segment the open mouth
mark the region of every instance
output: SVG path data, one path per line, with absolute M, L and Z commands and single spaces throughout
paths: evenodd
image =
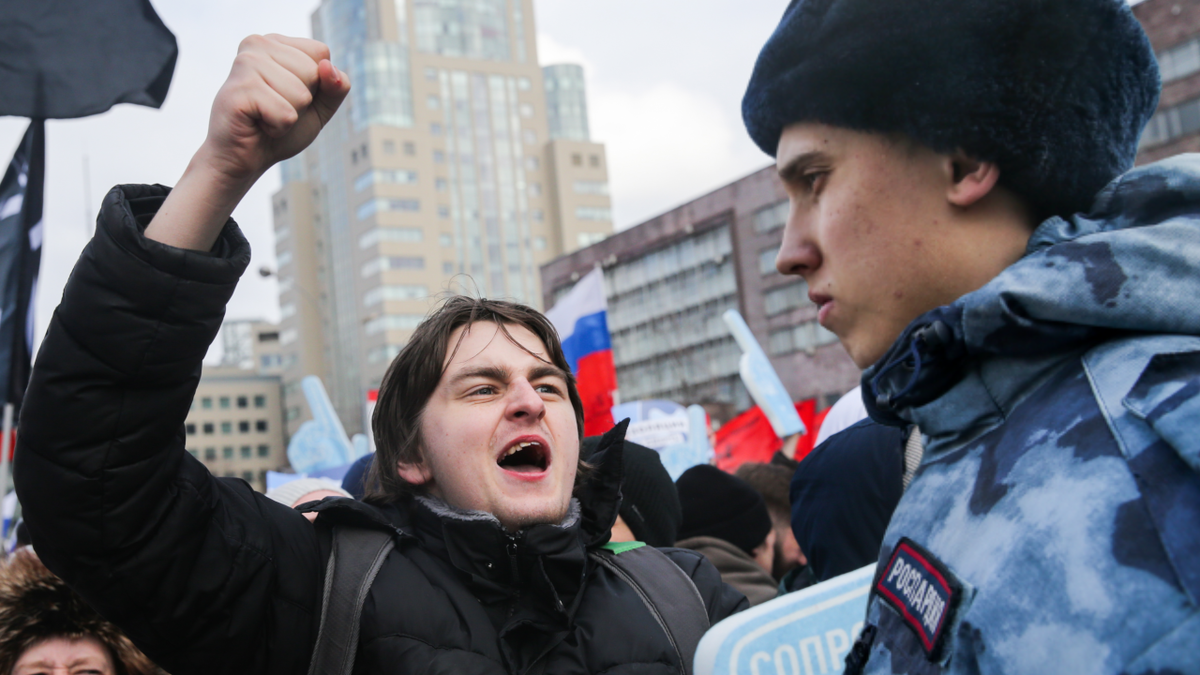
M 538 473 L 544 471 L 548 465 L 548 453 L 546 447 L 538 441 L 525 441 L 512 444 L 498 460 L 498 465 L 505 470 L 521 473 Z

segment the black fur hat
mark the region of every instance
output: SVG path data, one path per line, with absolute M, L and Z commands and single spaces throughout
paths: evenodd
M 996 162 L 1001 170 L 1000 182 L 1025 198 L 1041 216 L 1062 215 L 1088 210 L 1097 191 L 1133 165 L 1140 133 L 1156 107 L 1160 85 L 1157 65 L 1148 40 L 1125 0 L 793 0 L 761 52 L 743 100 L 743 117 L 752 140 L 773 157 L 784 127 L 806 120 L 860 131 L 900 132 L 941 153 L 960 149 L 977 159 Z
M 21 549 L 7 560 L 0 569 L 0 673 L 10 673 L 24 651 L 46 639 L 57 637 L 76 638 L 93 637 L 108 649 L 119 675 L 166 675 L 141 652 L 132 643 L 117 627 L 104 619 L 60 579 L 48 570 L 30 549 Z

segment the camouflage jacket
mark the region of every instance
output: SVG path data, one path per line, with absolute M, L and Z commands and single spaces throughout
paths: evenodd
M 1200 673 L 1200 240 L 1200 156 L 1183 156 L 1129 172 L 1101 192 L 1090 214 L 1047 220 L 1035 231 L 1025 256 L 981 289 L 919 318 L 863 377 L 866 405 L 874 418 L 894 424 L 916 423 L 925 435 L 925 456 L 884 537 L 864 630 L 847 663 L 870 673 Z

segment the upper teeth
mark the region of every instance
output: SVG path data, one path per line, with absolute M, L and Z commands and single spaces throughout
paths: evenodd
M 517 452 L 522 449 L 532 446 L 540 445 L 536 442 L 521 442 L 511 447 L 505 456 L 509 456 Z

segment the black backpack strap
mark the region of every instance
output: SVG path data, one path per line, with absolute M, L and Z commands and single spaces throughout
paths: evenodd
M 335 525 L 333 529 L 332 546 L 327 564 L 319 629 L 308 675 L 350 675 L 353 669 L 359 638 L 361 612 L 368 592 L 382 564 L 394 546 L 393 534 L 383 530 L 342 525 Z
M 616 553 L 603 549 L 591 551 L 591 557 L 603 566 L 622 578 L 632 586 L 663 629 L 679 657 L 683 675 L 692 675 L 695 652 L 701 638 L 710 626 L 707 610 L 703 599 L 691 578 L 663 552 L 651 546 L 641 546 Z

